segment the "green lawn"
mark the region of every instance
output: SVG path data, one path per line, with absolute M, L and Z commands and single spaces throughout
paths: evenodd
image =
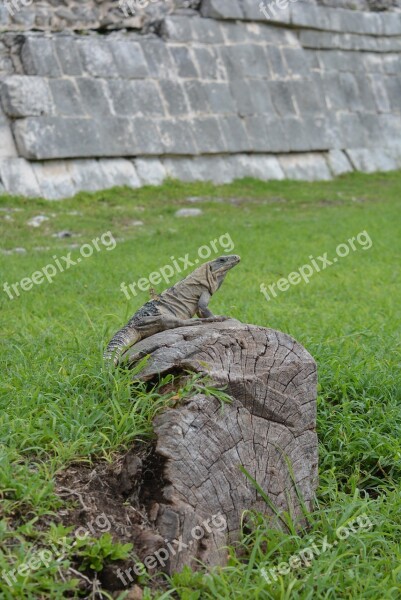
M 241 559 L 232 554 L 229 566 L 208 575 L 187 571 L 175 576 L 161 592 L 146 590 L 144 598 L 173 597 L 188 600 L 202 598 L 321 599 L 350 598 L 386 599 L 401 598 L 401 442 L 400 345 L 401 173 L 366 175 L 353 174 L 332 182 L 316 183 L 243 181 L 220 187 L 204 184 L 187 185 L 170 182 L 162 187 L 137 190 L 117 189 L 58 202 L 0 197 L 0 249 L 25 248 L 25 253 L 0 254 L 1 361 L 0 404 L 0 599 L 80 597 L 69 567 L 77 549 L 61 543 L 66 530 L 52 523 L 52 516 L 63 504 L 54 493 L 54 475 L 74 461 L 111 460 L 141 436 L 150 436 L 155 397 L 143 396 L 133 403 L 125 373 L 108 374 L 102 367 L 102 351 L 109 338 L 150 295 L 142 290 L 128 300 L 119 284 L 136 282 L 181 257 L 197 258 L 198 249 L 216 240 L 211 259 L 226 250 L 241 255 L 241 264 L 231 271 L 210 305 L 213 312 L 286 332 L 301 342 L 316 359 L 319 371 L 318 430 L 320 445 L 320 484 L 308 532 L 288 534 L 271 531 L 261 517 L 254 532 L 244 537 Z M 313 260 L 322 265 L 319 256 L 335 257 L 338 244 L 348 244 L 348 255 L 296 285 L 278 284 L 287 291 L 277 291 L 277 283 Z M 50 547 L 58 549 L 47 560 L 11 579 L 9 586 L 4 575 Z M 281 564 L 311 546 L 312 537 L 319 552 L 292 570 Z M 92 254 L 61 272 L 56 261 L 65 266 L 68 252 L 76 263 L 82 244 L 92 245 Z M 51 283 L 36 274 L 37 284 L 25 280 L 51 263 L 56 273 Z M 177 219 L 175 212 L 182 207 L 202 208 L 202 216 Z M 38 228 L 29 227 L 26 222 L 39 214 L 49 217 Z M 259 289 L 262 283 L 276 291 L 268 302 Z M 70 229 L 74 237 L 58 239 L 51 234 Z M 83 559 L 91 553 L 89 545 L 81 550 Z M 202 203 L 189 203 L 191 197 L 203 197 Z M 158 292 L 168 286 L 163 282 L 154 286 Z M 354 238 L 354 251 L 346 241 Z

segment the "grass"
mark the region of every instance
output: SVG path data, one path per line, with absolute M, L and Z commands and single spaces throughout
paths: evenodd
M 0 254 L 0 354 L 2 378 L 0 384 L 0 598 L 55 599 L 79 596 L 76 582 L 64 577 L 74 550 L 62 544 L 66 531 L 50 522 L 63 503 L 54 493 L 54 476 L 73 461 L 110 460 L 140 437 L 151 435 L 152 415 L 164 398 L 139 392 L 133 401 L 127 375 L 106 373 L 102 368 L 102 351 L 109 338 L 149 296 L 145 291 L 128 300 L 120 290 L 121 282 L 131 283 L 182 256 L 196 257 L 199 248 L 227 233 L 242 261 L 229 275 L 210 305 L 213 312 L 286 332 L 300 340 L 316 359 L 319 370 L 318 431 L 320 446 L 320 484 L 308 532 L 286 534 L 272 531 L 263 517 L 255 516 L 257 527 L 243 538 L 240 556 L 231 551 L 229 566 L 206 575 L 185 570 L 168 581 L 169 592 L 145 590 L 145 598 L 177 597 L 183 600 L 241 598 L 281 599 L 399 598 L 401 594 L 401 497 L 400 298 L 401 173 L 369 175 L 353 174 L 332 182 L 317 183 L 240 181 L 226 186 L 170 182 L 159 188 L 119 189 L 93 194 L 83 194 L 58 203 L 0 196 L 0 245 L 4 250 L 25 247 L 26 253 Z M 361 245 L 333 265 L 266 301 L 259 288 L 261 283 L 270 285 L 326 252 L 333 258 L 338 245 L 366 230 L 373 246 L 364 250 Z M 117 243 L 113 251 L 103 247 L 76 265 L 11 300 L 2 287 L 25 278 L 70 252 L 73 259 L 79 258 L 79 246 L 110 231 Z M 267 580 L 261 575 L 309 546 L 312 537 L 320 550 L 325 538 L 332 546 L 301 567 Z M 12 586 L 1 576 L 52 544 L 55 550 L 47 562 L 17 577 Z M 201 217 L 177 219 L 175 210 L 190 205 L 188 197 L 203 197 Z M 50 217 L 39 228 L 30 228 L 26 221 L 39 214 Z M 351 532 L 347 539 L 339 539 L 335 530 L 344 524 Z M 369 517 L 372 527 L 354 526 L 361 514 Z M 51 235 L 69 229 L 75 236 L 61 240 Z M 37 526 L 46 517 L 49 527 Z M 157 292 L 167 287 L 165 283 L 155 286 Z

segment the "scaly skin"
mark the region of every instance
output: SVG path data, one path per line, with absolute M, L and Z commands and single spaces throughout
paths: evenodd
M 145 303 L 132 317 L 125 327 L 117 332 L 107 346 L 104 356 L 106 361 L 113 360 L 114 365 L 117 366 L 122 355 L 125 351 L 139 341 L 164 330 L 185 326 L 191 326 L 199 324 L 199 320 L 191 320 L 196 314 L 204 322 L 213 322 L 225 320 L 229 317 L 214 316 L 208 308 L 208 304 L 211 297 L 220 287 L 229 270 L 240 262 L 240 257 L 236 255 L 227 255 L 203 264 L 184 279 L 163 292 L 157 299 L 153 299 Z

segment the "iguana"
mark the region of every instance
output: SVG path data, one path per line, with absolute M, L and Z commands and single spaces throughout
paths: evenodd
M 191 319 L 196 315 L 200 317 L 201 322 L 216 322 L 228 319 L 228 317 L 214 316 L 208 308 L 208 304 L 212 295 L 219 289 L 228 271 L 240 262 L 240 257 L 236 255 L 227 255 L 203 264 L 188 276 L 160 294 L 158 298 L 146 302 L 132 317 L 125 327 L 117 332 L 107 346 L 104 357 L 108 361 L 113 359 L 114 365 L 118 364 L 120 358 L 125 351 L 139 341 L 164 330 L 180 327 L 198 325 L 200 321 Z

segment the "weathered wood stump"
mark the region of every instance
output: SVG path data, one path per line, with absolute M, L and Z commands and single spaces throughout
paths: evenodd
M 216 398 L 201 394 L 195 395 L 184 404 L 164 411 L 155 419 L 154 427 L 157 438 L 155 451 L 162 463 L 162 482 L 150 511 L 154 534 L 146 533 L 147 547 L 141 552 L 143 556 L 157 548 L 167 548 L 166 571 L 179 571 L 186 563 L 196 568 L 197 559 L 208 565 L 224 564 L 228 555 L 223 548 L 238 538 L 244 511 L 258 511 L 271 516 L 273 526 L 283 526 L 275 511 L 267 504 L 251 480 L 240 469 L 241 465 L 264 491 L 278 512 L 288 511 L 298 523 L 303 521 L 301 503 L 309 510 L 317 483 L 318 444 L 315 429 L 316 407 L 316 364 L 308 352 L 290 336 L 273 330 L 229 320 L 224 322 L 176 329 L 157 334 L 137 344 L 127 355 L 131 367 L 141 358 L 149 354 L 151 358 L 139 376 L 146 381 L 168 373 L 185 375 L 186 371 L 207 373 L 216 387 L 226 385 L 233 402 L 222 406 Z M 182 540 L 180 548 L 174 540 Z

